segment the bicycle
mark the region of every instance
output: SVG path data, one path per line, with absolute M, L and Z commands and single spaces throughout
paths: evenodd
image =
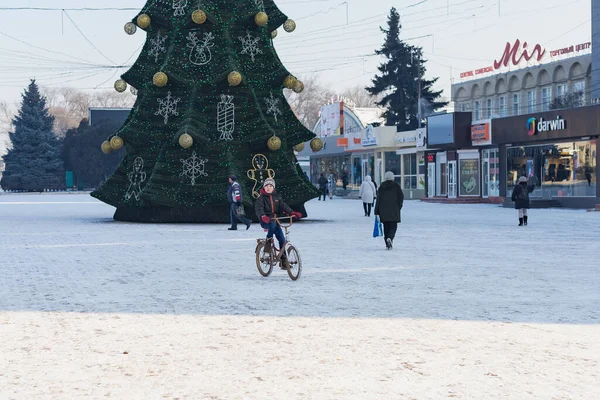
M 302 269 L 302 263 L 299 252 L 291 243 L 288 229 L 293 225 L 293 217 L 272 218 L 284 229 L 286 239 L 285 246 L 278 251 L 272 242 L 271 249 L 268 253 L 263 250 L 268 239 L 257 239 L 257 245 L 255 251 L 257 268 L 262 277 L 267 277 L 272 273 L 274 265 L 279 264 L 281 269 L 285 269 L 291 279 L 295 281 L 300 277 Z M 289 267 L 284 267 L 282 261 L 282 257 L 285 251 Z M 289 224 L 283 225 L 279 219 L 289 219 Z

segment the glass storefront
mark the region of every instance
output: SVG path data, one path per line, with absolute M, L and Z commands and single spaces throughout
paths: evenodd
M 487 149 L 482 151 L 482 159 L 481 163 L 482 171 L 482 181 L 481 185 L 483 198 L 494 197 L 498 197 L 500 194 L 500 168 L 499 149 Z
M 384 173 L 390 171 L 394 173 L 396 183 L 401 184 L 402 177 L 401 160 L 402 156 L 394 151 L 395 152 L 385 152 L 385 169 Z
M 310 172 L 311 170 L 310 178 L 312 183 L 315 185 L 322 173 L 327 177 L 332 173 L 336 182 L 336 186 L 341 187 L 343 186 L 344 176 L 346 176 L 349 183 L 350 177 L 349 169 L 350 163 L 350 155 L 343 155 L 341 156 L 336 156 L 317 158 L 312 158 L 310 161 Z
M 511 147 L 507 149 L 507 193 L 511 193 L 520 176 L 526 176 L 535 187 L 532 197 L 547 199 L 554 197 L 595 197 L 597 180 L 596 173 L 596 153 L 597 149 L 596 140 L 569 142 L 518 147 Z

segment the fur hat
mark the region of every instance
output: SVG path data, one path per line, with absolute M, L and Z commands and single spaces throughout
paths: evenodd
M 275 189 L 275 180 L 271 178 L 267 178 L 267 180 L 266 178 L 263 184 L 263 188 L 264 187 L 268 185 L 272 185 Z
M 384 179 L 387 181 L 394 181 L 394 179 L 395 177 L 393 172 L 389 171 L 387 171 L 384 175 Z
M 526 177 L 525 176 L 521 176 L 518 180 L 518 183 L 527 183 L 528 181 Z

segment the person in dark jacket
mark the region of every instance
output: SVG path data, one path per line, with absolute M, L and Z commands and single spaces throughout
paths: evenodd
M 284 215 L 292 216 L 298 219 L 302 217 L 301 213 L 293 211 L 284 201 L 282 197 L 275 191 L 275 181 L 271 178 L 267 178 L 264 182 L 259 197 L 256 201 L 255 206 L 255 211 L 260 220 L 261 227 L 267 231 L 267 241 L 265 247 L 265 252 L 271 251 L 271 247 L 273 242 L 273 235 L 277 238 L 281 250 L 285 244 L 285 236 L 281 227 L 273 218 Z M 282 267 L 288 268 L 289 266 L 285 252 L 282 258 Z
M 401 210 L 403 206 L 404 195 L 400 186 L 394 180 L 394 173 L 389 171 L 384 174 L 385 181 L 380 186 L 377 195 L 374 214 L 378 216 L 384 227 L 384 239 L 388 250 L 393 249 L 393 242 L 396 234 L 398 223 L 401 223 Z
M 523 226 L 528 224 L 528 218 L 527 211 L 530 207 L 529 193 L 533 192 L 535 187 L 532 185 L 528 185 L 528 181 L 526 177 L 522 175 L 519 179 L 517 184 L 513 190 L 511 198 L 514 203 L 515 201 L 515 207 L 518 211 L 519 221 L 519 226 Z
M 321 196 L 323 197 L 323 201 L 327 200 L 326 199 L 327 193 L 328 181 L 326 177 L 324 177 L 324 174 L 321 174 L 319 179 L 317 183 L 318 183 L 319 187 L 319 201 L 321 200 Z
M 227 193 L 228 199 L 230 206 L 230 215 L 231 227 L 227 230 L 237 230 L 237 224 L 238 220 L 246 225 L 246 231 L 251 227 L 251 221 L 243 215 L 238 212 L 238 208 L 242 207 L 242 192 L 240 184 L 237 182 L 237 178 L 234 174 L 229 177 L 229 185 Z

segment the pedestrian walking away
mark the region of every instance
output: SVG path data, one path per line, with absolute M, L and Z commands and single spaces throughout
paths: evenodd
M 359 198 L 361 198 L 363 202 L 364 215 L 370 218 L 373 203 L 376 197 L 376 187 L 372 181 L 371 176 L 367 175 L 365 179 L 361 185 L 359 192 Z
M 231 227 L 227 230 L 237 230 L 237 226 L 238 220 L 246 225 L 246 231 L 251 227 L 251 222 L 245 215 L 243 204 L 242 193 L 242 189 L 235 175 L 231 175 L 229 178 L 229 185 L 227 193 L 228 199 L 230 206 L 230 217 Z
M 378 216 L 384 227 L 384 240 L 388 250 L 392 249 L 398 225 L 401 221 L 401 210 L 403 206 L 404 196 L 403 192 L 399 184 L 394 181 L 394 173 L 389 171 L 384 174 L 385 181 L 379 187 L 374 213 Z
M 279 249 L 283 249 L 286 241 L 285 236 L 281 227 L 274 219 L 281 215 L 288 215 L 298 219 L 302 217 L 301 213 L 293 211 L 284 201 L 282 197 L 275 191 L 275 180 L 271 178 L 267 178 L 264 182 L 259 197 L 256 201 L 255 206 L 255 211 L 260 221 L 261 227 L 267 231 L 266 242 L 264 252 L 269 253 L 273 244 L 273 235 L 277 238 L 279 245 Z M 289 264 L 285 252 L 282 256 L 282 267 L 288 268 Z
M 534 191 L 535 186 L 528 183 L 528 179 L 524 176 L 519 178 L 519 179 L 517 184 L 513 190 L 511 198 L 514 203 L 515 201 L 515 207 L 518 211 L 519 225 L 517 226 L 526 226 L 528 223 L 528 211 L 527 211 L 530 207 L 530 201 L 529 194 Z
M 324 174 L 322 173 L 317 183 L 318 183 L 319 187 L 319 202 L 321 199 L 322 196 L 324 202 L 326 199 L 327 193 L 328 181 Z

